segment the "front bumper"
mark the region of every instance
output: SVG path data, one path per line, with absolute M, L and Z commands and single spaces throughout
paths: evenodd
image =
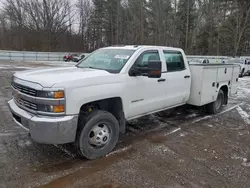
M 13 120 L 20 126 L 26 130 L 30 132 L 31 138 L 35 141 L 39 143 L 50 144 L 62 144 L 74 142 L 75 140 L 77 128 L 78 119 L 78 115 L 71 116 L 55 117 L 48 117 L 38 116 L 27 112 L 20 108 L 15 104 L 14 100 L 9 100 L 8 104 L 13 116 Z

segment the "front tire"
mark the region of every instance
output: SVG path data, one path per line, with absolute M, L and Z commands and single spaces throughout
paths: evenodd
M 207 110 L 210 114 L 215 114 L 220 112 L 223 106 L 225 100 L 225 96 L 223 91 L 221 90 L 220 90 L 217 97 L 216 101 L 215 101 L 212 103 L 211 103 L 206 106 Z
M 78 125 L 78 129 L 75 143 L 74 143 L 77 153 L 80 157 L 84 157 L 88 159 L 94 159 L 105 156 L 113 150 L 118 140 L 119 136 L 119 124 L 117 120 L 111 113 L 105 111 L 97 110 L 90 113 L 84 117 L 80 117 Z

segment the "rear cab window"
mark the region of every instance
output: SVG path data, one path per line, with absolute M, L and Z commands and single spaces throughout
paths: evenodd
M 163 52 L 165 59 L 167 70 L 167 72 L 172 72 L 181 71 L 186 69 L 184 59 L 182 53 L 179 51 L 175 51 L 163 50 Z

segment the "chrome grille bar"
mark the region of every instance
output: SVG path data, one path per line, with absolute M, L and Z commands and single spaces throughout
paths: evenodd
M 16 102 L 20 105 L 33 110 L 37 110 L 37 108 L 38 110 L 37 105 L 27 101 L 20 98 L 14 98 Z
M 37 95 L 37 91 L 34 89 L 21 85 L 14 82 L 13 81 L 11 85 L 17 90 L 21 92 L 32 96 L 36 96 Z

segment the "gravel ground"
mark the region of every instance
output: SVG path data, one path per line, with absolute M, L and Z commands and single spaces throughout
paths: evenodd
M 233 188 L 248 188 L 250 181 L 250 139 L 249 135 L 250 127 L 250 77 L 241 78 L 237 96 L 231 98 L 229 103 L 220 114 L 213 116 L 207 116 L 201 109 L 186 107 L 176 109 L 173 116 L 162 113 L 152 115 L 127 123 L 127 133 L 121 137 L 120 142 L 115 150 L 109 156 L 93 161 L 81 160 L 75 157 L 71 145 L 43 145 L 33 142 L 26 132 L 13 123 L 11 115 L 5 102 L 11 98 L 10 77 L 14 72 L 37 67 L 73 65 L 64 63 L 44 63 L 0 62 L 0 188 L 11 187 L 33 187 L 56 188 L 68 187 L 77 188 L 162 188 Z

